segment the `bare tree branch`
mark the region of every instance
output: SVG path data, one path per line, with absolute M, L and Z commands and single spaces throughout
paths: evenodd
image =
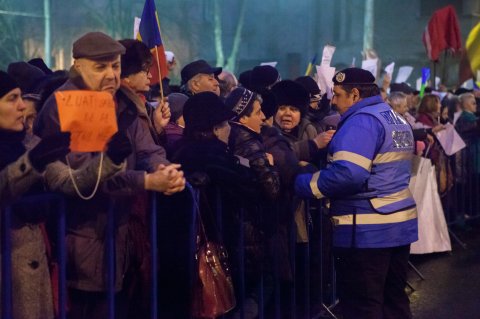
M 221 14 L 221 10 L 219 2 L 219 0 L 214 0 L 214 25 L 215 47 L 217 59 L 216 64 L 217 67 L 223 67 L 225 62 L 223 47 L 222 38 L 222 29 Z
M 240 13 L 235 34 L 233 46 L 231 53 L 227 61 L 226 68 L 228 70 L 231 72 L 235 72 L 237 61 L 238 52 L 240 47 L 240 45 L 242 38 L 242 33 L 244 22 L 244 18 L 246 10 L 246 0 L 242 0 L 241 3 Z

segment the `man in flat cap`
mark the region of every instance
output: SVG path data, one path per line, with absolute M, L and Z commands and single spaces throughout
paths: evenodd
M 207 91 L 214 92 L 218 96 L 220 96 L 220 90 L 219 83 L 217 77 L 222 72 L 222 68 L 218 67 L 212 67 L 204 60 L 197 60 L 190 63 L 183 67 L 181 71 L 181 84 L 184 90 L 184 93 L 190 96 L 198 93 Z
M 332 103 L 336 106 L 341 116 L 337 131 L 329 146 L 329 164 L 326 169 L 312 174 L 302 174 L 296 177 L 295 190 L 299 196 L 319 199 L 325 197 L 330 198 L 330 211 L 334 225 L 333 238 L 334 253 L 340 303 L 344 319 L 397 318 L 411 318 L 408 295 L 404 291 L 406 280 L 410 244 L 417 240 L 417 215 L 415 202 L 408 188 L 410 176 L 411 160 L 414 149 L 414 141 L 410 126 L 383 101 L 373 76 L 370 72 L 356 68 L 347 68 L 335 74 Z
M 113 95 L 116 109 L 118 132 L 125 137 L 118 147 L 120 152 L 131 147 L 133 152 L 124 160 L 119 161 L 125 169 L 109 178 L 101 178 L 100 187 L 90 200 L 80 199 L 93 190 L 81 188 L 85 182 L 82 178 L 76 180 L 78 187 L 69 187 L 59 182 L 69 171 L 51 171 L 46 173 L 47 183 L 52 190 L 66 193 L 67 199 L 67 234 L 66 239 L 68 252 L 67 279 L 71 304 L 69 318 L 108 318 L 107 293 L 107 278 L 105 248 L 105 239 L 108 209 L 115 195 L 115 264 L 116 318 L 123 318 L 127 315 L 125 295 L 122 289 L 124 276 L 130 265 L 131 246 L 127 223 L 132 209 L 132 204 L 138 195 L 147 190 L 157 191 L 169 195 L 183 190 L 185 183 L 182 172 L 178 171 L 179 165 L 171 164 L 166 160 L 165 151 L 155 144 L 147 126 L 138 116 L 136 106 L 120 88 L 121 56 L 125 51 L 125 47 L 107 35 L 100 32 L 91 32 L 84 35 L 74 42 L 72 51 L 74 60 L 68 81 L 56 91 L 79 90 L 104 91 Z M 51 95 L 38 115 L 33 132 L 42 137 L 60 131 L 58 112 L 55 96 Z M 101 161 L 101 155 L 97 153 L 70 153 L 67 157 L 69 166 L 75 171 L 93 161 Z M 96 177 L 96 173 L 91 172 L 90 176 Z M 83 196 L 79 195 L 79 190 L 83 192 Z

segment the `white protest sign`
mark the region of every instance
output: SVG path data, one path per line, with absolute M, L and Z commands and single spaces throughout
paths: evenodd
M 452 124 L 448 123 L 444 125 L 445 129 L 440 131 L 435 134 L 442 147 L 447 155 L 450 156 L 454 154 L 462 149 L 466 147 L 466 145 L 462 138 L 459 135 Z
M 413 67 L 409 66 L 401 66 L 398 71 L 397 76 L 394 82 L 395 83 L 400 83 L 407 82 L 407 81 L 411 74 L 413 70 Z
M 462 87 L 470 90 L 474 88 L 474 80 L 472 79 L 470 79 L 466 81 L 460 86 Z M 479 79 L 477 75 L 477 77 L 480 81 L 480 77 Z
M 377 74 L 378 60 L 379 59 L 368 59 L 362 61 L 362 69 L 366 70 L 372 73 L 372 74 L 375 78 Z
M 331 65 L 331 61 L 336 48 L 335 46 L 329 45 L 325 45 L 323 51 L 322 59 L 321 64 L 322 65 L 330 66 Z
M 326 93 L 327 93 L 328 100 L 329 99 L 331 99 L 333 95 L 332 88 L 333 90 L 333 80 L 332 80 L 335 74 L 335 68 L 330 66 L 322 65 L 318 66 L 317 64 L 316 68 L 317 72 L 317 83 L 321 91 L 322 95 Z
M 139 30 L 141 19 L 137 17 L 135 17 L 134 20 L 134 28 L 133 30 L 134 34 L 133 39 L 137 39 L 137 36 L 139 32 Z
M 385 71 L 388 75 L 389 73 L 389 75 L 391 79 L 394 71 L 395 63 L 396 62 L 393 62 L 391 63 L 385 67 Z
M 278 62 L 277 61 L 273 61 L 271 62 L 263 62 L 259 65 L 262 66 L 267 65 L 271 66 L 275 68 Z

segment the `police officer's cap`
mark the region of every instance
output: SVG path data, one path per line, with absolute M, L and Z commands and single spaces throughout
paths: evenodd
M 125 47 L 117 41 L 116 41 L 109 36 L 101 32 L 90 32 L 77 39 L 73 44 L 72 53 L 74 59 L 85 58 L 89 59 L 94 60 L 105 58 L 112 56 L 121 55 L 125 53 Z
M 375 78 L 372 73 L 366 70 L 359 68 L 348 68 L 340 71 L 336 73 L 332 80 L 333 80 L 334 85 L 356 85 L 375 84 Z

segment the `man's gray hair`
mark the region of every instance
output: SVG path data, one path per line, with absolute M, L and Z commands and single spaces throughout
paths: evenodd
M 464 103 L 470 99 L 473 98 L 473 99 L 475 98 L 474 94 L 470 92 L 466 92 L 459 95 L 459 97 L 461 108 L 462 110 L 466 109 L 464 107 Z
M 388 104 L 394 109 L 395 109 L 401 106 L 402 103 L 407 101 L 407 96 L 405 93 L 397 91 L 390 93 L 389 97 L 387 99 Z

